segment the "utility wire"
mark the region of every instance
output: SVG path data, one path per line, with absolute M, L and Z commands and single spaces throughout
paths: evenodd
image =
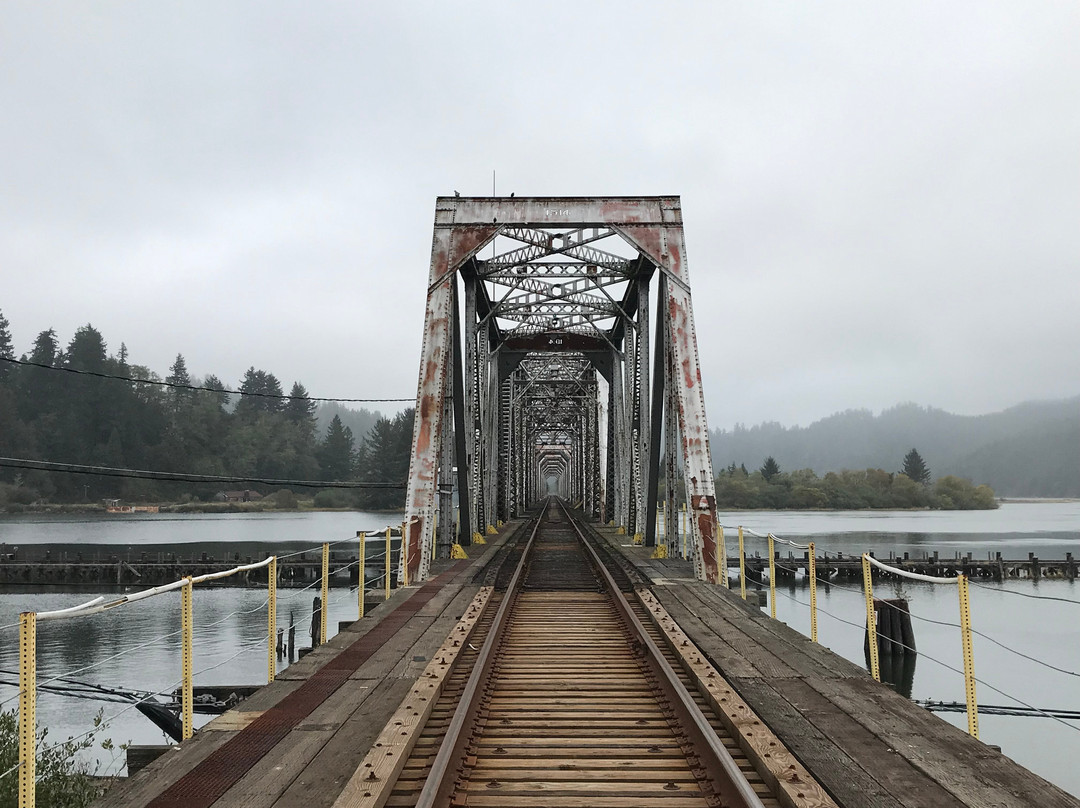
M 330 489 L 405 489 L 405 483 L 381 482 L 318 481 L 188 474 L 179 472 L 168 472 L 76 464 L 20 458 L 0 457 L 0 467 L 98 476 L 199 483 L 254 483 L 272 486 L 285 486 Z
M 69 373 L 73 374 L 140 384 L 146 384 L 175 389 L 281 400 L 297 400 L 319 402 L 358 403 L 402 403 L 415 402 L 415 398 L 345 398 L 305 396 L 301 397 L 261 392 L 248 392 L 199 386 L 181 383 L 156 380 L 140 379 L 112 374 L 77 369 L 69 367 L 48 365 L 9 357 L 0 356 L 0 360 L 15 365 Z

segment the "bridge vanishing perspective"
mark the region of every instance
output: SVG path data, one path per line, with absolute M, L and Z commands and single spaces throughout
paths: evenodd
M 680 478 L 691 515 L 690 546 L 696 576 L 715 582 L 718 578 L 715 497 L 680 201 L 678 197 L 453 198 L 437 199 L 407 503 L 409 578 L 427 579 L 432 556 L 449 557 L 451 547 L 516 516 L 551 491 L 580 506 L 586 515 L 619 525 L 651 547 L 657 542 L 653 515 L 662 468 L 668 513 L 674 512 Z M 665 520 L 664 545 L 676 542 L 676 520 Z
M 385 539 L 384 599 L 369 610 L 360 584 L 356 620 L 341 623 L 331 639 L 322 610 L 321 642 L 280 673 L 269 660 L 268 684 L 177 746 L 143 748 L 147 767 L 109 789 L 98 808 L 451 808 L 455 806 L 597 808 L 974 808 L 1029 805 L 1080 808 L 1080 802 L 980 741 L 970 722 L 967 735 L 727 589 L 726 559 L 717 554 L 717 520 L 680 204 L 677 198 L 460 198 L 437 200 L 401 569 L 392 594 L 390 529 Z M 652 516 L 661 479 L 671 514 L 680 483 L 690 506 L 690 560 L 653 553 L 647 545 L 675 544 L 676 519 L 656 537 Z M 479 533 L 490 539 L 463 559 L 450 551 Z M 866 584 L 867 638 L 877 638 L 871 588 Z M 328 603 L 329 544 L 323 544 L 322 602 Z M 365 570 L 366 537 L 360 532 L 358 570 Z M 28 777 L 23 806 L 33 808 L 33 778 Z M 278 575 L 276 561 L 266 575 L 271 593 Z M 272 639 L 278 621 L 271 605 L 267 631 Z

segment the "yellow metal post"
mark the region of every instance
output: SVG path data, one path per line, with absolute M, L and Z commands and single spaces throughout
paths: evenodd
M 36 733 L 36 612 L 22 612 L 20 616 L 19 719 L 19 808 L 34 808 L 36 795 L 35 745 Z
M 740 574 L 740 593 L 743 600 L 746 600 L 746 578 L 744 536 L 743 528 L 740 524 L 738 528 L 739 560 Z
M 365 604 L 364 600 L 365 594 L 365 566 L 366 536 L 365 532 L 357 532 L 359 547 L 359 565 L 358 588 L 358 619 L 362 619 L 364 615 Z
M 277 570 L 277 556 L 272 557 L 268 566 L 268 682 L 273 682 L 276 675 L 276 647 L 277 615 L 276 592 Z
M 391 589 L 391 528 L 387 527 L 385 533 L 385 572 L 384 576 L 385 594 L 385 599 L 389 600 Z
M 815 544 L 811 541 L 809 544 L 809 566 L 810 588 L 810 608 L 811 638 L 813 642 L 817 642 L 817 598 Z
M 182 627 L 182 740 L 187 740 L 193 736 L 193 674 L 192 657 L 193 635 L 192 592 L 193 588 L 191 576 L 187 576 L 185 585 L 181 588 Z
M 726 588 L 728 587 L 727 568 L 726 545 L 723 526 L 718 524 L 717 571 L 717 582 L 721 584 Z
M 770 585 L 770 611 L 772 619 L 776 619 L 776 585 L 775 587 L 776 574 L 774 544 L 774 536 L 769 532 L 768 537 L 769 569 Z
M 408 543 L 406 535 L 406 523 L 403 522 L 401 526 L 401 548 L 400 555 L 402 571 L 401 574 L 401 585 L 407 587 L 408 585 Z
M 328 640 L 328 608 L 329 604 L 328 595 L 329 567 L 329 558 L 330 552 L 328 543 L 322 544 L 321 589 L 321 599 L 319 644 L 325 644 Z
M 967 708 L 968 730 L 969 734 L 975 738 L 979 738 L 978 723 L 978 713 L 976 697 L 976 686 L 973 667 L 973 654 L 968 582 L 967 576 L 959 575 L 957 580 L 959 600 Z
M 862 559 L 865 598 L 867 614 L 867 630 L 868 644 L 871 666 L 871 674 L 876 681 L 881 681 L 880 674 L 876 625 L 876 617 L 874 609 L 871 573 L 871 566 L 868 554 L 863 554 Z

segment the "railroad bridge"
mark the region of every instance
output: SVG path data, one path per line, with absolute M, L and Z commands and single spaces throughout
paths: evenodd
M 679 198 L 454 198 L 437 200 L 400 579 L 408 583 L 250 697 L 105 795 L 102 808 L 434 806 L 784 806 L 790 808 L 829 806 L 1080 806 L 1078 800 L 914 704 L 851 664 L 732 595 L 720 570 L 713 483 Z M 662 489 L 669 514 L 681 498 L 691 512 L 686 560 L 656 551 L 675 543 L 673 519 L 658 537 L 651 517 Z
M 466 545 L 498 524 L 523 514 L 550 490 L 579 505 L 587 516 L 618 525 L 650 547 L 657 542 L 653 520 L 662 468 L 669 514 L 682 490 L 691 512 L 691 548 L 697 577 L 717 581 L 715 497 L 680 200 L 674 197 L 566 198 L 441 198 L 437 199 L 407 504 L 411 576 L 426 579 L 431 556 L 449 556 L 452 544 Z M 663 542 L 675 542 L 675 526 L 669 519 Z M 455 490 L 459 517 L 452 517 Z

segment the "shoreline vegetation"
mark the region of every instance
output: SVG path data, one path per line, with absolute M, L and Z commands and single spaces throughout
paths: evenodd
M 878 469 L 831 472 L 820 478 L 810 469 L 787 473 L 778 472 L 768 479 L 761 473 L 729 468 L 720 471 L 716 479 L 716 506 L 718 510 L 881 511 L 910 510 L 986 510 L 999 508 L 999 501 L 1047 501 L 1015 498 L 998 499 L 990 487 L 952 476 L 943 477 L 932 484 L 916 483 L 902 473 L 891 473 Z M 341 504 L 321 502 L 319 497 L 300 499 L 290 491 L 283 490 L 249 502 L 200 501 L 193 499 L 173 503 L 155 502 L 160 514 L 255 514 L 269 512 L 346 512 L 360 510 L 371 513 L 401 514 L 401 508 L 356 508 Z M 0 506 L 0 514 L 108 514 L 104 503 L 10 502 Z
M 828 473 L 819 478 L 811 468 L 783 473 L 770 456 L 760 470 L 750 472 L 733 464 L 717 474 L 715 483 L 717 508 L 721 510 L 816 510 L 839 511 L 870 510 L 987 510 L 999 508 L 999 502 L 992 488 L 952 475 L 943 476 L 931 484 L 928 471 L 910 477 L 908 471 L 892 473 L 880 469 L 850 470 Z
M 290 504 L 282 504 L 271 495 L 254 502 L 206 502 L 144 503 L 159 507 L 158 514 L 244 514 L 302 512 L 358 512 L 382 514 L 404 513 L 401 508 L 359 508 L 343 506 L 319 506 L 312 499 L 298 500 Z M 110 514 L 105 505 L 98 503 L 70 503 L 37 502 L 28 504 L 11 503 L 0 507 L 0 513 L 9 515 L 26 514 L 51 514 L 114 515 L 120 518 L 130 516 L 143 516 L 147 514 Z

